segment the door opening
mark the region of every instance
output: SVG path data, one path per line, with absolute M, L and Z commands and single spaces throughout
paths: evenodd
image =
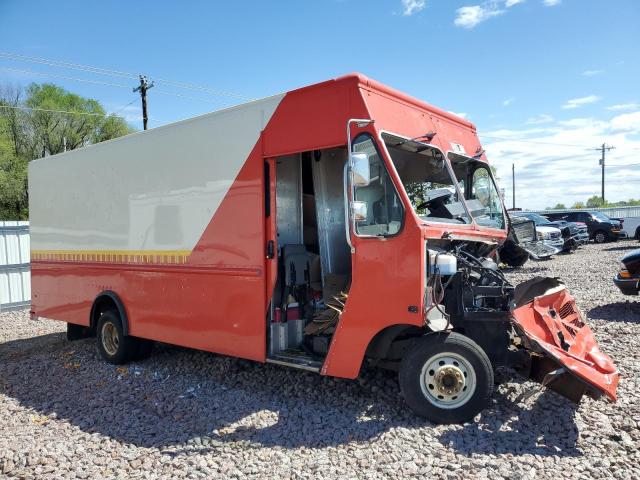
M 276 158 L 276 225 L 278 249 L 278 274 L 267 317 L 268 347 L 268 361 L 314 370 L 319 370 L 326 355 L 342 309 L 347 299 L 351 276 L 351 254 L 345 235 L 343 171 L 347 156 L 346 148 L 334 148 L 300 153 Z

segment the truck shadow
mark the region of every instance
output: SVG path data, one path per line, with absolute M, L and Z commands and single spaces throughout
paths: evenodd
M 557 449 L 539 447 L 538 436 L 543 433 L 548 444 L 560 444 L 560 440 L 547 436 L 544 424 L 550 412 L 537 409 L 517 415 L 519 407 L 498 393 L 495 402 L 505 407 L 491 409 L 482 415 L 480 423 L 463 426 L 434 426 L 413 415 L 402 402 L 395 374 L 365 369 L 359 381 L 328 378 L 306 372 L 291 372 L 284 368 L 245 361 L 160 344 L 152 359 L 122 367 L 108 365 L 99 359 L 92 339 L 68 343 L 63 334 L 50 334 L 0 344 L 0 392 L 40 414 L 42 423 L 63 420 L 89 434 L 99 433 L 117 441 L 160 450 L 167 455 L 213 451 L 231 443 L 253 448 L 276 446 L 288 449 L 301 447 L 320 448 L 355 442 L 371 442 L 393 428 L 401 427 L 440 441 L 463 453 L 508 451 L 514 453 L 532 452 L 541 455 L 558 455 Z M 577 436 L 572 417 L 555 418 L 565 433 L 565 439 L 560 447 L 563 452 L 569 451 Z M 491 426 L 513 417 L 515 411 L 517 420 L 511 432 L 491 431 Z
M 611 247 L 603 249 L 603 251 L 613 251 L 611 252 L 618 251 L 627 251 L 640 249 L 640 244 L 636 243 L 632 244 L 634 245 L 630 245 Z
M 534 401 L 529 401 L 529 408 L 524 409 L 522 402 L 518 404 L 511 403 L 506 397 L 502 397 L 502 408 L 507 408 L 509 412 L 488 412 L 482 416 L 481 421 L 465 424 L 459 431 L 446 431 L 438 437 L 440 442 L 464 455 L 479 454 L 502 454 L 574 457 L 583 455 L 577 448 L 579 433 L 574 420 L 577 406 L 544 389 Z
M 640 301 L 627 300 L 599 306 L 593 308 L 588 311 L 588 317 L 594 319 L 617 322 L 638 323 L 640 322 Z M 628 297 L 631 299 L 640 297 Z

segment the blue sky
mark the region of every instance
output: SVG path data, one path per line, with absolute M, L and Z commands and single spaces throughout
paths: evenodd
M 608 156 L 608 171 L 608 200 L 640 197 L 640 164 L 640 134 L 640 3 L 636 0 L 434 0 L 200 1 L 123 1 L 93 2 L 69 0 L 64 2 L 0 0 L 0 52 L 17 54 L 146 75 L 158 83 L 149 93 L 150 127 L 239 103 L 243 97 L 258 98 L 357 71 L 453 112 L 464 115 L 476 124 L 490 159 L 496 166 L 511 205 L 511 162 L 516 164 L 518 207 L 541 208 L 560 202 L 569 204 L 599 193 L 598 152 L 588 150 L 606 141 L 616 147 Z M 0 84 L 25 85 L 33 81 L 53 81 L 74 92 L 100 100 L 109 110 L 126 116 L 133 125 L 141 128 L 139 104 L 131 90 L 136 78 L 103 75 L 0 56 Z M 162 79 L 206 86 L 207 90 L 178 88 Z

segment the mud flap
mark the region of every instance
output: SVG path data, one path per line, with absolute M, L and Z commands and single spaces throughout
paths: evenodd
M 586 325 L 574 300 L 563 283 L 557 279 L 536 277 L 515 287 L 514 297 L 515 305 L 511 313 L 513 324 L 523 340 L 525 349 L 529 351 L 531 360 L 528 373 L 530 377 L 578 404 L 584 393 L 596 399 L 603 394 L 612 401 L 616 401 L 616 391 L 619 380 L 619 373 L 611 358 L 601 351 L 590 328 Z

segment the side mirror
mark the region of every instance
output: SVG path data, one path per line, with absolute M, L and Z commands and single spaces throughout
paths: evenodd
M 369 185 L 370 181 L 370 168 L 368 155 L 365 153 L 352 153 L 351 157 L 352 177 L 353 187 L 365 187 Z
M 363 201 L 352 201 L 351 204 L 352 216 L 355 222 L 363 221 L 367 219 L 367 213 L 368 209 L 367 207 L 367 203 Z

